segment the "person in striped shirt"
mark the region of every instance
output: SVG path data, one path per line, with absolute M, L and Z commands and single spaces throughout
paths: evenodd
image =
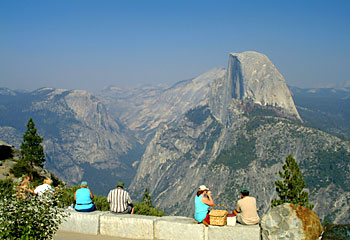
M 121 213 L 128 214 L 126 213 L 134 214 L 134 207 L 132 203 L 132 201 L 127 191 L 124 190 L 124 182 L 120 181 L 117 184 L 117 188 L 110 190 L 109 194 L 108 195 L 107 200 L 110 204 L 110 211 L 113 213 Z

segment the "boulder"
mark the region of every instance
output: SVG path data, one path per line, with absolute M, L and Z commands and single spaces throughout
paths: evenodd
M 285 204 L 272 208 L 262 219 L 261 223 L 262 235 L 262 240 L 288 239 L 303 240 L 314 240 L 318 238 L 321 234 L 323 230 L 322 225 L 319 218 L 315 212 L 309 209 L 295 204 L 285 203 Z

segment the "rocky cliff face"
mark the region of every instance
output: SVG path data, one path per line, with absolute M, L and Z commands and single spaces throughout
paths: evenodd
M 16 134 L 3 135 L 1 139 L 18 146 L 24 133 L 26 122 L 31 116 L 35 122 L 39 133 L 44 139 L 43 145 L 47 159 L 46 166 L 64 181 L 77 184 L 83 179 L 90 180 L 92 186 L 98 185 L 97 192 L 101 194 L 106 192 L 100 192 L 101 188 L 105 191 L 120 178 L 130 181 L 135 171 L 132 166 L 134 159 L 126 162 L 125 158 L 132 148 L 137 147 L 137 142 L 125 128 L 112 119 L 101 102 L 95 97 L 86 91 L 43 88 L 30 93 L 10 95 L 2 95 L 2 114 L 8 117 L 1 122 L 0 132 L 12 132 Z
M 260 215 L 264 214 L 270 207 L 270 200 L 275 197 L 274 183 L 278 178 L 278 173 L 287 155 L 292 154 L 297 160 L 302 170 L 310 191 L 311 200 L 315 205 L 315 211 L 320 215 L 321 219 L 343 222 L 347 220 L 349 216 L 348 207 L 350 189 L 347 185 L 350 181 L 347 173 L 349 168 L 350 147 L 349 142 L 345 142 L 321 131 L 305 127 L 298 122 L 279 117 L 272 113 L 256 106 L 249 110 L 251 106 L 243 104 L 238 100 L 233 100 L 228 109 L 229 122 L 224 125 L 215 120 L 208 107 L 200 107 L 186 114 L 178 126 L 164 125 L 159 129 L 147 148 L 131 188 L 134 194 L 147 187 L 154 199 L 156 205 L 166 210 L 167 214 L 192 215 L 194 208 L 194 195 L 199 185 L 204 184 L 213 190 L 215 203 L 227 205 L 232 212 L 239 197 L 239 189 L 243 186 L 248 186 L 252 195 L 257 198 Z M 327 162 L 328 157 L 344 153 L 344 160 L 340 161 L 335 165 Z M 332 214 L 337 201 L 341 201 L 343 213 L 336 216 Z M 333 189 L 327 189 L 335 180 L 335 176 L 345 176 L 338 180 Z M 325 196 L 321 198 L 319 194 L 331 196 L 332 201 L 325 201 Z M 327 212 L 323 209 L 333 209 Z
M 158 127 L 160 123 L 177 122 L 183 115 L 188 110 L 196 106 L 205 104 L 211 91 L 211 83 L 218 79 L 223 79 L 227 71 L 222 68 L 215 68 L 193 79 L 179 82 L 171 87 L 164 86 L 154 87 L 145 86 L 140 88 L 128 89 L 122 89 L 114 87 L 109 87 L 99 94 L 105 104 L 114 117 L 119 119 L 132 130 L 138 132 L 142 139 L 142 135 L 152 132 Z
M 265 55 L 255 52 L 244 52 L 242 53 L 231 53 L 229 56 L 229 60 L 227 76 L 227 85 L 226 89 L 230 92 L 230 97 L 243 100 L 247 99 L 264 106 L 269 105 L 281 108 L 291 115 L 293 115 L 299 119 L 301 119 L 297 111 L 290 93 L 285 81 L 285 80 L 272 63 Z
M 348 176 L 350 150 L 349 143 L 324 132 L 303 126 L 290 93 L 283 78 L 266 56 L 253 52 L 247 52 L 240 54 L 231 54 L 228 69 L 224 76 L 211 80 L 209 96 L 200 105 L 194 106 L 181 117 L 177 124 L 169 123 L 161 125 L 147 147 L 135 177 L 130 188 L 133 194 L 141 194 L 140 189 L 148 188 L 157 206 L 165 209 L 168 214 L 191 215 L 194 209 L 193 200 L 198 185 L 205 184 L 213 189 L 217 203 L 227 205 L 232 211 L 239 196 L 240 187 L 249 186 L 252 194 L 258 198 L 260 215 L 264 213 L 270 208 L 270 201 L 275 195 L 274 183 L 278 178 L 278 173 L 286 157 L 291 154 L 296 158 L 301 167 L 309 187 L 311 199 L 322 219 L 330 219 L 334 221 L 345 221 L 350 215 L 349 211 L 336 217 L 322 209 L 330 209 L 335 212 L 335 203 L 340 201 L 344 210 L 349 209 L 349 188 L 341 182 L 350 182 L 349 177 L 343 178 L 335 184 L 333 189 L 329 188 L 338 176 Z M 326 201 L 324 197 L 319 198 L 320 194 L 332 195 L 339 191 L 340 200 Z M 336 167 L 327 161 L 328 157 L 338 159 Z M 343 154 L 344 158 L 338 157 Z
M 244 52 L 239 54 L 233 53 L 229 54 L 228 70 L 221 68 L 215 68 L 193 79 L 177 83 L 171 87 L 163 86 L 152 87 L 146 86 L 140 88 L 124 89 L 113 87 L 107 88 L 98 95 L 107 107 L 109 111 L 115 119 L 119 119 L 134 131 L 139 131 L 140 135 L 146 132 L 152 131 L 157 128 L 160 123 L 178 122 L 186 111 L 199 105 L 209 105 L 212 112 L 219 122 L 225 122 L 227 107 L 230 103 L 232 98 L 249 101 L 265 106 L 270 105 L 281 109 L 288 115 L 292 116 L 300 120 L 300 117 L 297 111 L 285 80 L 268 58 L 264 55 L 256 52 Z

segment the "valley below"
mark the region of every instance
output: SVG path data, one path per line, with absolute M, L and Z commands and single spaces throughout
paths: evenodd
M 46 157 L 45 167 L 69 185 L 78 184 L 83 180 L 87 180 L 94 194 L 107 195 L 108 191 L 120 180 L 125 181 L 133 199 L 140 200 L 145 188 L 150 192 L 154 205 L 164 210 L 167 215 L 193 216 L 194 208 L 194 196 L 199 185 L 205 184 L 212 190 L 215 203 L 226 205 L 231 212 L 235 207 L 241 187 L 248 187 L 252 196 L 256 197 L 260 216 L 270 209 L 270 200 L 276 197 L 274 182 L 280 180 L 278 174 L 286 157 L 291 154 L 298 163 L 305 181 L 310 200 L 321 220 L 336 223 L 349 223 L 350 215 L 350 89 L 304 89 L 287 86 L 285 79 L 265 55 L 256 52 L 230 53 L 227 68 L 215 68 L 192 79 L 179 82 L 171 86 L 147 86 L 124 88 L 110 86 L 97 93 L 78 90 L 43 88 L 30 92 L 20 92 L 0 87 L 0 140 L 19 148 L 28 118 L 33 118 L 39 133 L 44 139 L 43 145 Z

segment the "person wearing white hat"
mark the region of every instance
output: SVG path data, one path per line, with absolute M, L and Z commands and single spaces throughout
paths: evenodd
M 198 189 L 197 193 L 195 197 L 195 212 L 194 217 L 196 221 L 201 222 L 205 225 L 207 226 L 210 224 L 209 215 L 209 206 L 213 206 L 214 202 L 211 195 L 211 191 L 204 185 L 201 185 Z

